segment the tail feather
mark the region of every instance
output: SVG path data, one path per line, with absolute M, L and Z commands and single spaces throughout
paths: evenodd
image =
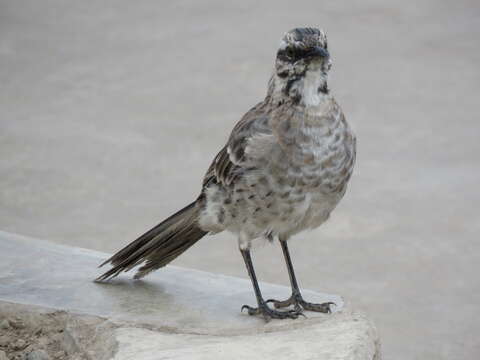
M 197 202 L 193 202 L 168 218 L 147 232 L 105 261 L 100 266 L 110 263 L 114 266 L 102 275 L 97 278 L 96 281 L 102 281 L 116 276 L 123 271 L 128 271 L 137 265 L 144 263 L 134 277 L 138 279 L 159 268 L 163 267 L 181 254 L 194 244 L 207 233 L 198 226 L 198 220 L 199 210 Z

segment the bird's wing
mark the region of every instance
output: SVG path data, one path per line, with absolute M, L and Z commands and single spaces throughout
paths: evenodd
M 226 186 L 230 185 L 240 176 L 250 169 L 255 166 L 255 157 L 261 154 L 253 155 L 247 149 L 262 141 L 267 137 L 273 137 L 269 122 L 269 117 L 266 111 L 264 103 L 260 103 L 247 112 L 244 116 L 236 125 L 233 130 L 226 145 L 220 151 L 214 159 L 205 176 L 203 182 L 203 187 L 207 186 L 210 182 L 220 183 Z

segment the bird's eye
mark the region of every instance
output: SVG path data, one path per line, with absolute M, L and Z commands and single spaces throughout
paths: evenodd
M 286 55 L 291 58 L 294 58 L 295 56 L 295 51 L 294 49 L 289 47 L 289 48 L 286 49 Z
M 304 57 L 308 52 L 307 49 L 303 49 L 295 47 L 288 47 L 283 50 L 279 51 L 278 55 L 285 60 L 291 62 L 295 62 L 300 59 Z

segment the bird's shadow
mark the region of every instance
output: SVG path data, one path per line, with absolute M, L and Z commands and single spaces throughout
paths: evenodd
M 112 308 L 118 311 L 126 311 L 130 313 L 141 313 L 144 315 L 150 312 L 158 312 L 159 308 L 169 307 L 173 306 L 174 300 L 174 296 L 166 291 L 166 288 L 160 283 L 141 280 L 117 278 L 106 281 L 94 281 L 95 286 L 100 292 L 106 303 L 111 304 Z

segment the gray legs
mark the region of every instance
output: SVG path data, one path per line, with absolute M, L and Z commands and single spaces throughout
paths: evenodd
M 335 303 L 329 302 L 320 304 L 316 304 L 307 302 L 302 298 L 298 284 L 296 278 L 293 267 L 286 240 L 280 240 L 280 242 L 287 267 L 289 275 L 292 291 L 291 297 L 286 300 L 282 301 L 271 299 L 267 300 L 266 303 L 272 302 L 275 308 L 283 308 L 288 306 L 293 305 L 295 310 L 299 312 L 306 310 L 327 313 L 331 312 L 330 306 Z
M 281 319 L 290 318 L 294 319 L 298 317 L 301 313 L 301 311 L 296 310 L 280 311 L 274 310 L 269 307 L 266 303 L 262 296 L 253 266 L 250 254 L 250 250 L 241 250 L 242 256 L 243 256 L 248 273 L 252 283 L 257 301 L 258 307 L 256 308 L 246 305 L 242 305 L 242 310 L 247 309 L 249 315 L 262 315 L 267 322 L 272 318 Z

